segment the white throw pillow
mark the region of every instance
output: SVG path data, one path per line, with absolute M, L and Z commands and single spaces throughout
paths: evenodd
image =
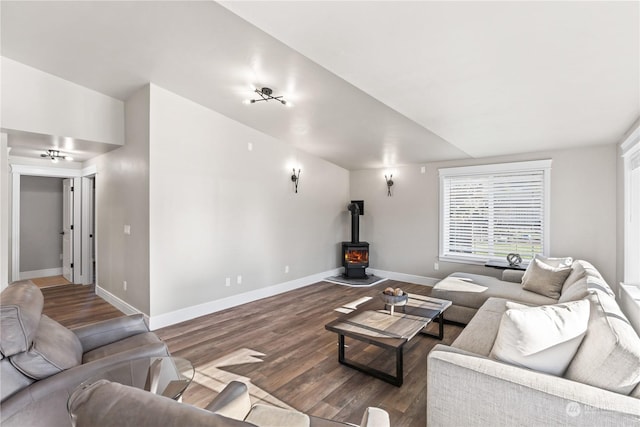
M 533 259 L 528 267 L 522 281 L 523 289 L 543 295 L 556 300 L 560 298 L 563 285 L 565 281 L 572 271 L 572 267 L 553 267 L 544 263 L 537 259 Z
M 506 303 L 507 311 L 503 314 L 496 339 L 489 357 L 505 362 L 558 376 L 563 374 L 572 360 L 578 349 L 586 332 L 589 318 L 590 306 L 588 300 L 581 300 L 561 304 L 532 307 L 510 302 Z

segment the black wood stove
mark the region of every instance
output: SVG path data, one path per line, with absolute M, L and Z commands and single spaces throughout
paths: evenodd
M 352 201 L 348 208 L 351 214 L 351 242 L 342 242 L 342 261 L 344 269 L 344 276 L 348 278 L 359 279 L 367 278 L 366 269 L 369 265 L 369 242 L 359 242 L 359 216 L 364 214 L 364 201 Z

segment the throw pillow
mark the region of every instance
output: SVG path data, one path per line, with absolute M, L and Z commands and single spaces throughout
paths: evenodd
M 503 314 L 496 339 L 489 357 L 512 364 L 558 376 L 562 375 L 570 364 L 586 333 L 590 310 L 590 304 L 586 299 L 562 304 L 532 307 L 510 302 L 506 303 L 507 311 Z
M 570 257 L 547 257 L 538 254 L 534 256 L 534 257 L 528 265 L 522 278 L 522 283 L 529 278 L 531 265 L 534 264 L 534 260 L 537 260 L 549 266 L 554 268 L 567 267 L 571 267 L 573 263 L 573 259 Z
M 546 257 L 542 255 L 535 255 L 534 259 L 537 259 L 545 264 L 555 268 L 562 267 L 567 267 L 572 266 L 573 261 L 573 257 Z
M 544 263 L 537 259 L 533 259 L 528 268 L 522 282 L 524 289 L 533 292 L 558 300 L 560 297 L 560 293 L 563 285 L 572 270 L 571 267 L 553 267 Z

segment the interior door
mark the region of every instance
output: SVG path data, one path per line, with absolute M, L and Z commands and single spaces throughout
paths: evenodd
M 74 282 L 73 275 L 73 214 L 74 210 L 73 193 L 73 179 L 63 179 L 63 225 L 62 229 L 63 239 L 63 259 L 62 268 L 64 278 L 73 283 Z

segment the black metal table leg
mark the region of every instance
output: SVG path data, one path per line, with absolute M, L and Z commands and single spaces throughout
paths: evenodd
M 438 322 L 438 326 L 439 332 L 436 336 L 436 334 L 432 334 L 424 331 L 425 330 L 421 331 L 421 334 L 431 337 L 438 338 L 436 339 L 442 340 L 444 336 L 444 320 L 442 312 L 441 314 L 437 316 L 437 317 L 433 320 Z
M 345 336 L 338 333 L 339 339 L 339 350 L 338 348 L 339 363 L 350 367 L 375 377 L 398 387 L 402 386 L 403 382 L 403 344 L 395 349 L 396 361 L 396 375 L 394 376 L 382 371 L 362 364 L 352 360 L 348 360 L 345 356 Z M 375 343 L 371 343 L 369 344 L 376 345 Z M 379 347 L 385 347 L 377 345 Z

